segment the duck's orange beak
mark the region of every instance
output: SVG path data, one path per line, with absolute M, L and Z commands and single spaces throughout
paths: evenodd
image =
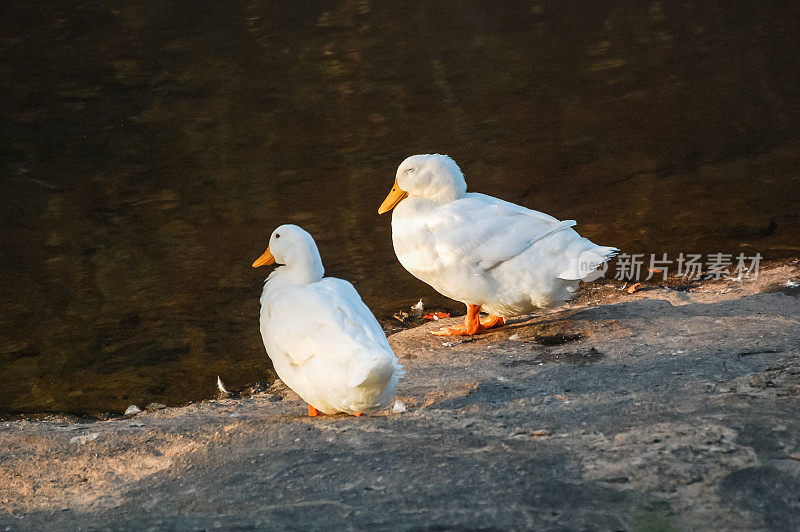
M 266 251 L 251 265 L 255 268 L 265 265 L 270 265 L 275 263 L 275 259 L 270 251 L 269 246 Z
M 408 193 L 402 190 L 399 186 L 396 179 L 395 182 L 389 194 L 380 206 L 378 210 L 379 215 L 392 210 L 399 202 L 408 196 Z

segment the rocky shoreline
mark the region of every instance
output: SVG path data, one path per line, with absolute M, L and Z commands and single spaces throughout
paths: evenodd
M 576 301 L 552 312 L 516 320 L 503 328 L 470 341 L 450 341 L 428 334 L 439 322 L 397 332 L 389 340 L 409 372 L 399 388 L 396 408 L 363 418 L 338 416 L 309 419 L 298 396 L 278 384 L 260 393 L 141 413 L 126 418 L 84 423 L 65 418 L 1 422 L 0 432 L 0 530 L 100 528 L 160 529 L 235 528 L 521 528 L 627 530 L 648 529 L 797 529 L 800 525 L 800 288 L 797 262 L 788 262 L 763 270 L 757 281 L 705 281 L 686 287 L 650 285 L 630 295 L 616 283 L 601 280 L 583 287 Z

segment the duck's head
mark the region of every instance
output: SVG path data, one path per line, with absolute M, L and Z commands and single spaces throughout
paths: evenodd
M 410 156 L 404 160 L 398 168 L 395 182 L 389 194 L 379 208 L 378 213 L 382 214 L 391 210 L 401 201 L 407 197 L 419 197 L 444 203 L 458 199 L 466 192 L 466 184 L 462 173 L 455 161 L 446 155 L 432 154 Z
M 316 282 L 322 279 L 324 270 L 317 246 L 312 236 L 300 227 L 290 224 L 278 226 L 271 235 L 267 249 L 252 265 L 254 268 L 275 263 L 285 266 L 287 271 L 300 282 Z

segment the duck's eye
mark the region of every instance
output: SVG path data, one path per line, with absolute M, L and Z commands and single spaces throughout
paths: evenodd
M 412 173 L 414 170 L 414 168 L 408 168 L 406 171 L 406 173 Z
M 276 232 L 275 236 L 276 240 L 278 238 L 280 238 L 280 234 L 277 234 Z

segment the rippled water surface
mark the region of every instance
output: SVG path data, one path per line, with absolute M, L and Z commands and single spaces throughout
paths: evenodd
M 505 3 L 428 2 L 424 3 L 204 1 L 35 2 L 12 0 L 0 7 L 1 149 L 0 264 L 0 412 L 119 412 L 132 403 L 179 404 L 213 395 L 217 374 L 232 388 L 268 378 L 270 368 L 257 328 L 258 298 L 266 271 L 250 268 L 276 225 L 292 221 L 315 235 L 328 273 L 351 280 L 377 315 L 383 319 L 417 301 L 461 312 L 461 305 L 442 298 L 402 269 L 392 252 L 388 217 L 375 214 L 403 157 L 420 152 L 449 153 L 462 166 L 471 190 L 488 193 L 577 222 L 583 236 L 632 252 L 758 252 L 770 259 L 800 254 L 800 164 L 800 12 L 795 3 L 749 2 Z

